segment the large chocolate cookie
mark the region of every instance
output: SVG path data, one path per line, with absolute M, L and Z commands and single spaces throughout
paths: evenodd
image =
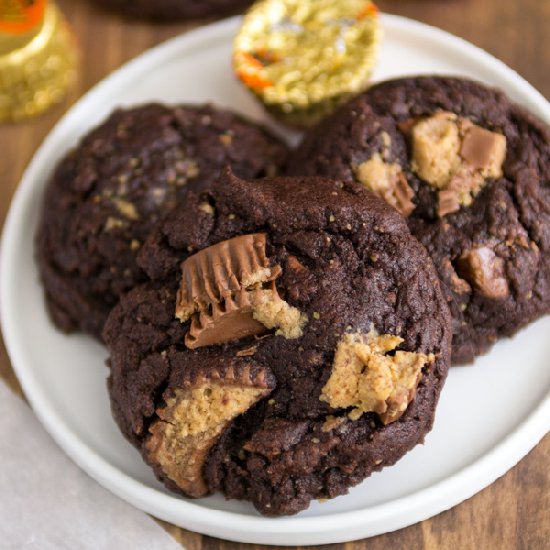
M 227 173 L 207 194 L 192 194 L 155 229 L 141 251 L 139 261 L 152 280 L 123 296 L 106 321 L 104 338 L 111 352 L 109 387 L 114 418 L 166 486 L 195 498 L 220 490 L 229 498 L 250 499 L 262 514 L 274 516 L 295 513 L 307 507 L 311 499 L 336 497 L 375 471 L 392 464 L 423 439 L 431 427 L 450 358 L 450 316 L 436 273 L 423 247 L 409 233 L 405 221 L 386 204 L 357 184 L 313 178 L 268 179 L 250 184 Z
M 135 257 L 153 225 L 189 191 L 209 189 L 226 165 L 231 165 L 236 174 L 249 178 L 275 174 L 286 156 L 286 148 L 280 141 L 261 128 L 231 113 L 208 106 L 188 106 L 170 107 L 157 104 L 143 106 L 114 112 L 107 121 L 87 135 L 59 164 L 46 189 L 41 221 L 37 234 L 37 258 L 45 288 L 47 305 L 54 321 L 64 331 L 82 330 L 99 337 L 109 309 L 117 302 L 119 294 L 130 289 L 143 278 L 143 273 L 136 263 Z
M 190 18 L 209 16 L 219 16 L 234 12 L 243 8 L 251 4 L 253 0 L 96 0 L 111 9 L 115 9 L 132 16 L 159 19 Z
M 511 103 L 504 94 L 468 80 L 424 77 L 385 82 L 373 87 L 312 131 L 289 161 L 289 174 L 316 174 L 360 182 L 384 198 L 408 218 L 410 229 L 427 248 L 440 274 L 451 306 L 453 321 L 453 363 L 471 362 L 476 354 L 485 352 L 498 337 L 511 335 L 521 327 L 550 309 L 550 134 L 547 127 L 521 108 Z

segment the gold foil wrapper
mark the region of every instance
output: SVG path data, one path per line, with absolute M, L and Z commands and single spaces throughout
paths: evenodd
M 262 101 L 269 112 L 286 123 L 295 126 L 310 126 L 332 112 L 341 104 L 366 88 L 374 66 L 382 36 L 382 32 L 377 7 L 367 0 L 263 0 L 258 2 L 247 12 L 240 30 L 234 41 L 233 61 L 235 72 L 243 83 Z
M 43 21 L 23 44 L 21 35 L 0 32 L 0 122 L 16 121 L 39 114 L 52 105 L 62 100 L 68 88 L 76 79 L 77 51 L 76 44 L 62 15 L 54 4 L 50 3 L 45 8 Z

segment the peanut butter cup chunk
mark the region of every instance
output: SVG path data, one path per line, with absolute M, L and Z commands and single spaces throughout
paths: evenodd
M 183 491 L 190 496 L 199 497 L 208 494 L 208 488 L 203 477 L 202 469 L 209 451 L 232 420 L 245 412 L 260 399 L 271 393 L 274 387 L 274 377 L 265 369 L 250 363 L 243 365 L 224 366 L 208 371 L 192 371 L 183 382 L 181 387 L 174 390 L 173 396 L 165 398 L 165 405 L 155 410 L 158 417 L 149 428 L 150 435 L 146 440 L 144 446 L 147 460 L 161 469 L 164 474 Z
M 512 335 L 523 326 L 550 311 L 550 133 L 546 125 L 512 102 L 501 92 L 469 80 L 438 77 L 418 77 L 378 83 L 310 131 L 296 151 L 290 155 L 287 173 L 291 175 L 319 175 L 361 183 L 405 216 L 412 232 L 427 248 L 441 277 L 453 317 L 453 364 L 471 362 L 476 355 L 486 352 L 498 338 Z
M 369 0 L 257 0 L 247 13 L 234 40 L 233 65 L 237 77 L 274 117 L 292 126 L 303 127 L 310 126 L 332 112 L 340 105 L 366 88 L 375 64 L 382 36 L 378 7 Z
M 450 316 L 437 276 L 424 248 L 411 235 L 402 216 L 360 184 L 317 178 L 266 178 L 248 183 L 227 171 L 207 192 L 189 192 L 183 203 L 158 224 L 140 250 L 137 260 L 150 279 L 123 296 L 105 324 L 104 337 L 110 351 L 110 395 L 114 419 L 168 488 L 193 497 L 219 492 L 228 498 L 249 500 L 264 516 L 292 515 L 308 507 L 312 499 L 337 497 L 382 467 L 393 464 L 423 439 L 431 426 L 450 359 Z
M 249 336 L 262 334 L 276 328 L 276 333 L 289 338 L 296 338 L 302 335 L 302 328 L 308 318 L 280 298 L 275 285 L 271 284 L 281 273 L 280 265 L 270 267 L 265 251 L 266 239 L 265 234 L 252 234 L 232 238 L 209 247 L 186 259 L 182 264 L 182 280 L 176 304 L 176 315 L 183 323 L 193 316 L 185 342 L 189 348 L 228 342 Z
M 61 160 L 47 186 L 42 211 L 42 218 L 36 237 L 37 259 L 45 290 L 46 304 L 56 325 L 65 332 L 83 331 L 99 338 L 107 315 L 121 294 L 147 278 L 136 262 L 136 257 L 153 226 L 191 191 L 202 191 L 214 184 L 221 170 L 228 165 L 241 177 L 252 178 L 276 174 L 286 155 L 286 148 L 280 141 L 262 128 L 230 112 L 209 106 L 171 106 L 149 104 L 116 111 L 103 123 L 83 137 L 80 143 Z M 205 202 L 202 206 L 203 213 L 212 215 L 213 205 Z
M 393 355 L 386 354 L 395 350 L 403 340 L 400 336 L 380 335 L 371 332 L 367 335 L 357 334 L 346 334 L 339 343 L 336 351 L 331 375 L 321 394 L 321 400 L 328 402 L 334 408 L 353 408 L 349 415 L 352 420 L 357 420 L 366 412 L 372 411 L 377 413 L 384 424 L 388 424 L 397 420 L 404 413 L 409 403 L 414 399 L 422 370 L 435 357 L 419 353 L 398 351 Z
M 361 163 L 356 169 L 356 177 L 368 189 L 384 200 L 404 216 L 407 216 L 414 210 L 415 206 L 412 200 L 414 193 L 408 184 L 401 168 L 398 164 L 385 162 L 377 152 L 372 158 Z
M 438 213 L 440 217 L 459 210 L 461 206 L 469 206 L 486 182 L 487 178 L 502 178 L 502 165 L 506 156 L 506 137 L 496 132 L 492 132 L 472 123 L 467 119 L 448 112 L 438 112 L 433 115 L 407 125 L 412 143 L 412 152 L 411 169 L 421 178 L 438 191 L 439 200 Z

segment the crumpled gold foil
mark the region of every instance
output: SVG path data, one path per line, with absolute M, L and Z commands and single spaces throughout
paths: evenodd
M 382 31 L 376 6 L 368 0 L 263 0 L 258 2 L 248 11 L 234 43 L 233 61 L 235 72 L 241 80 L 264 104 L 273 115 L 291 125 L 306 126 L 314 124 L 352 96 L 357 94 L 366 88 L 375 63 L 382 36 Z
M 38 31 L 28 42 L 22 45 L 19 36 L 4 36 L 2 42 L 3 47 L 0 53 L 0 122 L 15 121 L 36 115 L 63 98 L 68 88 L 74 81 L 76 77 L 77 51 L 75 42 L 62 16 L 56 7 L 51 3 L 46 6 L 43 22 Z M 14 48 L 8 48 L 6 42 L 13 39 Z

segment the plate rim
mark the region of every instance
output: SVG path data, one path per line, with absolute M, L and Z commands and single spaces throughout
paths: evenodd
M 118 469 L 80 439 L 57 413 L 38 383 L 24 364 L 20 338 L 7 314 L 14 307 L 10 289 L 13 276 L 7 266 L 9 258 L 15 254 L 18 237 L 24 229 L 22 212 L 31 204 L 36 185 L 33 180 L 50 151 L 69 128 L 76 114 L 102 94 L 104 89 L 114 87 L 136 71 L 140 72 L 170 57 L 172 50 L 183 51 L 196 48 L 198 43 L 219 39 L 219 35 L 234 27 L 239 20 L 238 16 L 184 33 L 148 50 L 126 63 L 95 85 L 68 110 L 48 134 L 32 158 L 14 195 L 4 226 L 0 247 L 0 321 L 5 343 L 14 371 L 33 410 L 50 435 L 71 459 L 104 487 L 135 506 L 159 518 L 205 534 L 240 542 L 267 544 L 300 545 L 324 544 L 347 541 L 396 530 L 423 520 L 452 507 L 488 486 L 512 467 L 535 446 L 550 429 L 550 392 L 539 402 L 537 407 L 505 437 L 484 454 L 450 476 L 410 494 L 381 504 L 333 514 L 328 516 L 272 518 L 257 517 L 235 512 L 206 508 L 147 486 Z M 549 122 L 550 106 L 543 96 L 512 69 L 480 48 L 443 30 L 400 16 L 383 14 L 383 23 L 403 32 L 422 35 L 462 54 L 469 53 L 476 58 L 476 62 L 506 81 L 506 85 L 514 89 Z

